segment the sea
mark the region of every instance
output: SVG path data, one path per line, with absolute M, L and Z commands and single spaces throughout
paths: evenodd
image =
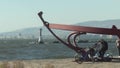
M 73 58 L 76 53 L 75 51 L 69 48 L 63 44 L 61 43 L 57 43 L 47 42 L 47 41 L 43 44 L 44 43 L 39 44 L 36 39 L 11 39 L 13 40 L 9 39 L 3 39 L 5 40 L 0 40 L 0 61 L 9 60 L 31 60 L 35 59 L 33 60 L 40 59 L 54 59 L 69 58 Z M 110 42 L 108 43 L 109 47 L 108 51 L 105 53 L 109 53 L 113 55 L 118 55 L 118 52 L 114 42 Z M 82 42 L 84 43 L 78 43 L 79 46 L 84 47 L 90 47 L 96 43 L 91 42 L 91 43 Z

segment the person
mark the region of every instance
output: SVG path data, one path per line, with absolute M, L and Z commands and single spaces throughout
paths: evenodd
M 99 52 L 99 58 L 100 56 L 102 60 L 104 57 L 105 52 L 108 50 L 108 44 L 105 40 L 101 39 L 100 41 L 101 45 L 101 48 Z
M 116 42 L 116 46 L 118 50 L 119 55 L 120 57 L 120 39 L 117 39 Z
M 103 60 L 105 52 L 108 50 L 108 43 L 104 40 L 102 39 L 96 43 L 95 46 L 96 49 L 94 49 L 98 52 L 96 53 L 99 53 L 99 58 L 100 56 L 101 60 Z

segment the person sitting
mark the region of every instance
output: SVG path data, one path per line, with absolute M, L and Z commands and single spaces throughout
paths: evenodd
M 105 53 L 108 49 L 108 43 L 104 40 L 102 39 L 95 44 L 96 52 L 100 53 L 99 54 L 99 56 L 101 59 L 102 61 L 104 59 L 104 55 Z

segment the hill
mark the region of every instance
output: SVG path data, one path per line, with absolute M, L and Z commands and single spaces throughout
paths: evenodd
M 2 33 L 0 34 L 0 38 L 20 38 L 18 37 L 27 38 L 38 38 L 39 36 L 39 29 L 42 28 L 43 30 L 42 29 L 42 34 L 44 37 L 45 38 L 54 38 L 48 30 L 44 27 L 34 27 L 30 28 L 22 29 L 10 32 Z M 120 19 L 114 19 L 116 20 L 111 20 L 97 21 L 92 21 L 82 22 L 75 24 L 72 25 L 82 26 L 86 26 L 97 27 L 108 28 L 112 28 L 112 25 L 114 25 L 118 28 L 120 29 Z M 65 32 L 67 31 L 59 30 L 57 30 L 53 29 L 53 30 L 57 35 L 62 37 L 63 38 L 64 38 L 68 35 L 69 31 Z
M 115 20 L 110 20 L 98 21 L 90 21 L 78 23 L 75 25 L 85 26 L 98 27 L 108 28 L 112 28 L 112 25 L 114 25 L 118 28 L 120 29 L 120 19 L 113 19 Z

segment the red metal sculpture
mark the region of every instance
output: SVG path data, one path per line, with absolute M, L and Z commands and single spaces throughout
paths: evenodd
M 120 39 L 120 29 L 117 29 L 115 25 L 112 26 L 112 28 L 105 28 L 91 27 L 79 26 L 69 25 L 55 24 L 51 24 L 45 21 L 42 16 L 43 12 L 39 12 L 38 14 L 44 25 L 45 26 L 46 26 L 49 31 L 60 41 L 64 44 L 66 45 L 77 52 L 79 52 L 77 51 L 81 48 L 79 47 L 77 47 L 75 40 L 77 35 L 86 34 L 84 33 L 89 33 L 102 34 L 113 35 L 117 35 Z M 74 31 L 74 33 L 70 34 L 68 37 L 68 42 L 66 42 L 59 38 L 51 29 L 56 29 L 65 30 Z M 74 39 L 75 45 L 74 45 L 70 42 L 70 38 L 73 34 L 74 36 Z M 75 33 L 76 35 L 74 35 Z
M 44 25 L 44 27 L 45 25 L 47 29 L 60 41 L 65 45 L 72 49 L 78 53 L 83 49 L 77 45 L 75 39 L 76 41 L 76 37 L 82 34 L 90 33 L 99 34 L 113 35 L 117 35 L 120 39 L 120 29 L 117 29 L 115 25 L 112 26 L 112 28 L 104 28 L 92 27 L 78 26 L 70 25 L 56 24 L 51 24 L 44 20 L 42 16 L 43 12 L 39 12 L 38 14 Z M 70 34 L 67 39 L 69 41 L 64 42 L 66 41 L 64 41 L 54 33 L 51 29 L 55 29 L 64 30 L 72 31 L 74 32 Z M 74 44 L 72 43 L 71 42 L 70 38 L 73 37 L 74 41 L 73 40 Z

